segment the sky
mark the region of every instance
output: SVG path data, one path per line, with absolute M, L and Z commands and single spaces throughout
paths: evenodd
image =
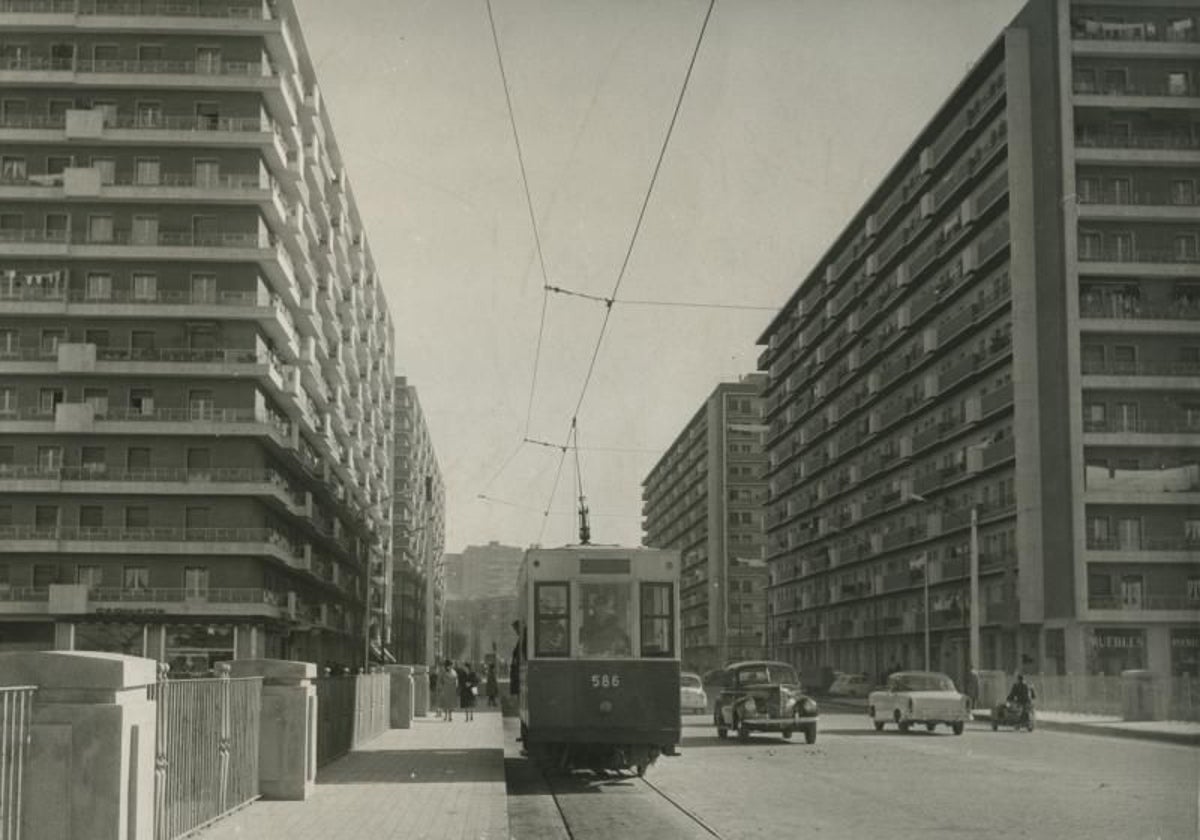
M 636 241 L 635 228 L 708 5 L 707 0 L 493 0 L 491 5 L 542 249 L 539 259 L 485 0 L 293 0 L 396 327 L 396 371 L 417 388 L 446 486 L 447 552 L 493 540 L 517 546 L 576 543 L 575 495 L 579 474 L 592 514 L 592 541 L 635 546 L 641 543 L 641 482 L 718 383 L 754 372 L 762 331 L 968 70 L 1024 4 L 1015 0 L 716 0 Z M 543 292 L 543 284 L 610 297 L 628 252 L 629 258 L 590 381 L 583 385 L 606 311 L 602 302 Z M 578 457 L 523 439 L 565 444 L 577 415 Z M 746 309 L 646 305 L 637 301 L 738 305 Z

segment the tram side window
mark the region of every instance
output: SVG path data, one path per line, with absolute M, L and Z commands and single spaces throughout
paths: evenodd
M 569 588 L 567 583 L 537 583 L 535 587 L 536 613 L 535 620 L 535 656 L 569 656 Z
M 674 653 L 673 583 L 641 583 L 641 657 L 672 657 Z
M 631 618 L 630 601 L 631 592 L 629 583 L 580 583 L 579 588 L 582 610 L 580 633 L 581 655 L 588 657 L 628 657 L 633 654 L 630 640 Z

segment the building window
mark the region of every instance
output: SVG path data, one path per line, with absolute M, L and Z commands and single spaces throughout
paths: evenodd
M 135 273 L 132 277 L 132 296 L 135 301 L 150 302 L 157 300 L 157 276 L 154 274 L 142 273 Z
M 142 245 L 157 245 L 159 241 L 158 222 L 157 216 L 151 215 L 135 215 L 132 220 L 132 235 L 131 240 L 133 244 Z
M 17 393 L 15 387 L 4 386 L 0 388 L 0 416 L 15 416 L 18 411 Z
M 138 101 L 135 106 L 135 127 L 142 128 L 157 128 L 163 125 L 162 103 L 157 101 Z M 148 183 L 139 180 L 138 183 Z
M 63 466 L 63 451 L 61 446 L 39 446 L 37 450 L 37 461 L 39 472 L 46 473 L 53 472 L 55 473 L 61 470 Z
M 55 328 L 51 329 L 43 329 L 40 335 L 39 348 L 43 356 L 52 356 L 57 355 L 59 344 L 65 342 L 67 338 L 67 332 L 65 328 Z
M 154 331 L 136 330 L 132 330 L 130 336 L 131 357 L 136 360 L 142 358 L 151 358 L 153 357 L 156 344 Z
M 144 529 L 149 527 L 150 520 L 149 513 L 149 507 L 145 506 L 129 506 L 125 508 L 125 527 L 128 529 Z
M 184 581 L 185 597 L 199 599 L 207 598 L 209 586 L 209 573 L 207 567 L 186 567 L 184 571 Z
M 216 290 L 217 284 L 215 274 L 191 274 L 191 298 L 193 303 L 215 303 L 217 295 Z
M 35 529 L 40 532 L 50 532 L 57 531 L 59 524 L 59 517 L 60 511 L 58 506 L 48 505 L 37 505 L 35 508 Z
M 107 348 L 110 344 L 110 332 L 106 329 L 102 329 L 86 328 L 84 334 L 84 343 L 95 345 L 98 349 Z
M 89 273 L 86 278 L 85 298 L 89 300 L 109 300 L 112 296 L 112 275 L 105 273 Z
M 35 564 L 33 571 L 33 587 L 43 589 L 58 582 L 58 566 L 53 564 Z
M 115 183 L 116 177 L 116 164 L 115 159 L 104 157 L 93 157 L 91 160 L 91 165 L 93 169 L 97 170 L 101 185 L 111 185 Z
M 0 157 L 0 182 L 7 183 L 25 183 L 27 179 L 27 165 L 26 158 L 16 156 L 6 155 Z
M 102 586 L 103 582 L 103 571 L 101 566 L 81 565 L 76 567 L 76 583 L 82 585 L 86 586 L 90 589 L 96 588 Z
M 113 216 L 105 214 L 100 215 L 88 215 L 88 243 L 110 243 L 114 241 L 114 233 Z
M 131 388 L 130 393 L 129 404 L 134 413 L 143 416 L 148 416 L 154 414 L 154 404 L 153 391 L 150 389 L 138 388 Z
M 142 566 L 125 566 L 123 569 L 123 588 L 127 590 L 141 590 L 148 589 L 150 584 L 148 567 Z
M 188 397 L 189 417 L 193 420 L 211 420 L 214 414 L 215 404 L 213 390 L 191 390 Z
M 81 449 L 81 469 L 84 474 L 89 475 L 100 475 L 106 472 L 106 451 L 104 447 L 98 446 L 83 446 Z
M 60 388 L 42 388 L 39 393 L 39 414 L 53 416 L 56 412 L 56 406 L 64 401 L 64 390 Z

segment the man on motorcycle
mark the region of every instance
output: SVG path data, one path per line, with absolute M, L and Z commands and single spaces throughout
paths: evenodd
M 1018 704 L 1021 710 L 1022 718 L 1027 720 L 1031 710 L 1035 694 L 1032 688 L 1024 682 L 1023 675 L 1018 674 L 1016 680 L 1009 693 L 1007 699 L 1011 703 Z

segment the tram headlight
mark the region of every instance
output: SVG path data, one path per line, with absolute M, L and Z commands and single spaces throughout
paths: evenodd
M 607 714 L 611 713 L 613 706 L 611 700 L 603 700 L 599 705 L 599 710 L 601 714 Z

